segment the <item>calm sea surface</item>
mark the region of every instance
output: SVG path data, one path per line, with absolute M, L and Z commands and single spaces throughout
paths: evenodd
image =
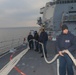
M 10 49 L 19 45 L 23 43 L 24 36 L 25 37 L 27 37 L 30 31 L 31 31 L 33 35 L 33 31 L 36 31 L 37 30 L 38 32 L 39 28 L 40 27 L 17 27 L 15 28 L 0 28 L 0 52 L 3 51 Z
M 17 27 L 15 28 L 0 28 L 0 41 L 8 40 L 13 39 L 20 38 L 27 37 L 27 36 L 31 30 L 33 33 L 33 30 L 39 30 L 39 27 Z

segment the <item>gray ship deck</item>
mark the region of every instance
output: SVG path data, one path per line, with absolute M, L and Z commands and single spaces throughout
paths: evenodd
M 21 59 L 16 66 L 25 74 L 21 74 L 24 75 L 57 75 L 57 64 L 56 60 L 55 62 L 51 64 L 47 64 L 44 59 L 45 58 L 41 58 L 41 54 L 38 54 L 40 53 L 33 51 L 35 50 L 29 50 Z M 48 60 L 51 60 L 54 56 L 56 54 L 55 47 L 55 42 L 48 41 L 47 47 L 48 53 Z M 8 53 L 8 54 L 4 56 L 1 58 L 0 59 L 0 70 L 5 64 L 6 66 L 6 62 L 7 64 L 10 60 L 11 53 Z M 10 73 L 7 75 L 21 75 L 19 72 L 14 69 L 12 69 Z M 14 56 L 14 57 L 26 48 L 24 47 L 19 47 L 16 52 Z M 76 75 L 76 71 L 75 74 L 73 75 Z

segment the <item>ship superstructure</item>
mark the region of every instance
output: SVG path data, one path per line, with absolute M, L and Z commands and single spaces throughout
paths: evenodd
M 57 36 L 61 31 L 61 27 L 63 24 L 67 24 L 68 27 L 71 32 L 75 35 L 76 35 L 75 32 L 76 34 L 76 0 L 55 0 L 52 2 L 47 2 L 45 7 L 41 8 L 40 10 L 40 14 L 42 14 L 42 18 L 39 19 L 38 22 L 42 27 L 44 24 L 45 29 L 48 31 L 53 33 L 53 36 Z

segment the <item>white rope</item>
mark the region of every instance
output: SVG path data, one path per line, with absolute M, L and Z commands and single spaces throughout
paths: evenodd
M 76 66 L 76 60 L 73 56 L 69 51 L 70 50 L 66 50 L 63 52 L 67 53 L 72 60 L 75 66 Z
M 57 59 L 57 75 L 59 75 L 59 59 Z
M 48 63 L 52 63 L 53 62 L 58 58 L 59 54 L 56 54 L 54 58 L 52 60 L 48 61 L 45 55 L 44 48 L 43 44 L 41 43 L 40 43 L 42 46 L 44 57 L 44 58 L 47 64 Z M 76 66 L 76 60 L 71 53 L 67 50 L 64 51 L 63 49 L 63 54 L 64 52 L 67 53 L 72 60 L 75 66 Z
M 52 60 L 48 61 L 45 55 L 43 43 L 39 42 L 42 46 L 42 47 L 44 58 L 47 64 L 48 63 L 49 64 L 55 61 L 59 55 L 60 54 L 56 54 L 54 58 Z
M 9 73 L 18 62 L 19 62 L 23 55 L 24 55 L 28 52 L 28 48 L 26 49 L 19 54 L 15 57 L 8 63 L 0 70 L 0 75 L 8 75 Z M 42 46 L 44 57 L 44 58 L 47 63 L 51 63 L 55 61 L 59 55 L 60 54 L 56 54 L 54 58 L 52 60 L 48 61 L 45 55 L 43 43 L 39 42 Z M 76 66 L 76 60 L 68 50 L 64 50 L 63 52 L 64 54 L 64 52 L 67 53 L 72 60 L 75 66 Z
M 41 43 L 42 47 L 44 58 L 47 64 L 48 62 L 48 64 L 52 63 L 58 58 L 59 54 L 56 54 L 52 60 L 48 61 L 45 55 L 43 43 L 39 42 L 40 45 Z M 76 60 L 73 56 L 69 51 L 70 50 L 64 50 L 61 52 L 65 53 L 63 52 L 67 53 L 72 60 L 75 66 L 76 66 Z M 36 41 L 36 40 L 35 39 L 35 41 Z M 38 41 L 37 40 L 37 42 L 38 42 Z

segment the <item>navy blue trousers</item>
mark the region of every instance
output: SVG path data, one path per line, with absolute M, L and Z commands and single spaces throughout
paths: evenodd
M 30 49 L 33 49 L 34 47 L 33 41 L 30 41 L 29 44 Z
M 67 75 L 74 75 L 73 68 L 73 63 L 69 56 L 66 54 L 63 55 L 65 56 L 59 56 L 59 65 L 60 63 L 59 67 L 59 71 L 60 75 L 66 75 L 66 71 L 67 73 Z
M 44 50 L 46 56 L 47 54 L 47 48 L 46 50 L 47 41 L 43 43 L 44 46 Z
M 47 48 L 46 50 L 47 41 L 45 42 L 43 42 L 44 50 L 46 56 L 47 54 Z M 40 53 L 41 51 L 43 56 L 43 51 L 42 46 L 43 45 L 39 44 L 40 51 Z
M 39 51 L 39 43 L 35 41 L 36 52 L 37 51 Z
M 46 50 L 47 41 L 45 42 L 43 42 L 44 50 L 46 56 L 47 58 L 47 48 Z M 42 56 L 43 54 L 43 52 L 42 45 L 40 45 L 40 48 L 42 52 Z
M 39 43 L 39 47 L 41 54 L 43 52 L 42 47 L 41 43 L 40 45 Z

